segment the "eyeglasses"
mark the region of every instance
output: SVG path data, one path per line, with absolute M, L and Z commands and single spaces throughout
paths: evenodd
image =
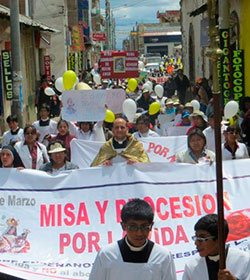
M 196 242 L 196 241 L 201 242 L 203 242 L 214 239 L 215 237 L 214 236 L 202 237 L 192 236 L 192 240 Z
M 37 133 L 33 132 L 26 132 L 25 135 L 35 135 Z
M 151 230 L 152 226 L 152 225 L 143 226 L 131 225 L 126 225 L 126 228 L 130 231 L 135 231 L 133 232 L 138 231 L 139 231 L 139 230 L 147 232 Z
M 229 131 L 228 133 L 231 135 L 239 135 L 239 132 L 235 131 Z

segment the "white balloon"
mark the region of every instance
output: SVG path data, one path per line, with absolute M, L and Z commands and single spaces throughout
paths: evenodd
M 134 100 L 129 98 L 130 99 L 126 99 L 123 103 L 122 108 L 123 108 L 123 112 L 126 116 L 128 118 L 129 122 L 132 122 L 134 119 L 135 113 L 136 115 L 137 106 Z
M 142 88 L 142 90 L 147 89 L 150 93 L 152 91 L 152 87 L 149 85 L 151 84 L 145 83 Z
M 60 77 L 56 79 L 55 84 L 56 89 L 60 92 L 61 92 L 65 91 L 63 83 L 63 79 L 64 78 Z
M 164 91 L 163 86 L 158 84 L 158 85 L 155 86 L 154 90 L 156 94 L 159 98 L 162 98 L 163 96 Z
M 93 79 L 96 85 L 100 85 L 101 83 L 101 78 L 99 74 L 94 74 Z
M 51 88 L 50 87 L 46 87 L 44 91 L 47 96 L 54 96 L 55 95 L 55 91 Z
M 193 105 L 193 110 L 195 111 L 200 110 L 200 105 L 199 101 L 198 101 L 194 99 L 194 100 L 191 101 L 192 107 Z
M 239 104 L 235 101 L 229 101 L 226 105 L 224 109 L 224 114 L 225 118 L 229 119 L 230 118 L 236 115 L 239 109 Z
M 153 88 L 153 83 L 151 81 L 147 81 L 146 84 L 148 84 L 150 88 L 150 92 L 152 92 Z

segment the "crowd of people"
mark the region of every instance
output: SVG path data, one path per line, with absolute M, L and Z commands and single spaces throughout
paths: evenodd
M 204 78 L 198 78 L 194 87 L 180 68 L 163 84 L 164 92 L 162 98 L 154 94 L 155 80 L 151 80 L 152 89 L 145 87 L 146 81 L 140 83 L 132 96 L 137 105 L 137 111 L 133 121 L 129 121 L 123 113 L 117 114 L 113 124 L 104 120 L 95 123 L 87 121 L 75 122 L 67 121 L 60 118 L 61 103 L 59 93 L 51 98 L 43 92 L 48 83 L 44 76 L 36 98 L 36 104 L 38 111 L 38 120 L 31 124 L 27 124 L 23 129 L 19 127 L 18 119 L 15 115 L 11 115 L 6 119 L 9 129 L 2 135 L 2 146 L 0 154 L 0 168 L 35 169 L 54 174 L 67 170 L 74 170 L 80 168 L 75 164 L 71 162 L 71 140 L 76 139 L 105 142 L 92 162 L 90 166 L 109 166 L 121 162 L 125 162 L 130 165 L 140 162 L 148 163 L 150 160 L 139 139 L 146 137 L 164 137 L 160 116 L 168 116 L 168 121 L 174 128 L 186 127 L 187 143 L 187 149 L 176 154 L 176 163 L 212 164 L 215 160 L 214 119 L 212 91 L 208 80 Z M 153 212 L 150 206 L 146 202 L 136 199 L 125 205 L 122 211 L 122 228 L 127 234 L 125 238 L 100 251 L 94 264 L 90 279 L 153 279 L 152 272 L 155 279 L 177 279 L 173 259 L 169 252 L 150 241 L 148 237 L 153 225 Z M 217 215 L 209 215 L 200 219 L 195 226 L 195 235 L 193 239 L 200 256 L 192 263 L 186 265 L 183 279 L 201 279 L 206 272 L 209 279 L 231 280 L 236 279 L 249 279 L 250 271 L 249 256 L 226 248 L 230 264 L 227 270 L 219 271 L 218 260 L 211 264 L 211 257 L 218 255 L 217 221 Z M 222 153 L 223 160 L 231 160 L 249 158 L 250 132 L 250 97 L 243 97 L 240 106 L 241 110 L 232 124 L 228 120 L 221 123 Z M 127 88 L 127 81 L 116 82 L 104 80 L 97 88 Z M 87 73 L 83 73 L 79 78 L 93 88 L 97 87 Z M 161 108 L 156 114 L 149 114 L 150 105 L 155 102 L 161 103 Z M 241 259 L 237 268 L 233 264 L 231 255 Z M 200 109 L 196 111 L 191 101 L 192 99 L 199 101 Z M 225 220 L 225 228 L 228 233 L 228 227 Z M 145 268 L 144 263 L 150 264 Z

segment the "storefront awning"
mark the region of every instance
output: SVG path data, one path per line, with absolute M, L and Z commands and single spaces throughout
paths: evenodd
M 34 27 L 40 29 L 40 30 L 55 33 L 59 33 L 60 31 L 54 28 L 40 22 L 36 20 L 31 19 L 31 18 L 20 14 L 19 17 L 20 24 L 21 23 L 25 25 Z M 0 18 L 2 14 L 3 15 L 7 17 L 10 17 L 10 9 L 2 5 L 0 5 Z

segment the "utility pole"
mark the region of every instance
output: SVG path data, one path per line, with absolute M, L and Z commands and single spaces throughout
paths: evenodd
M 12 65 L 12 71 L 13 93 L 13 97 L 12 101 L 11 112 L 12 114 L 16 114 L 18 118 L 19 124 L 22 128 L 23 123 L 22 112 L 21 114 L 20 97 L 20 93 L 22 85 L 22 80 L 23 78 L 21 72 L 21 44 L 20 33 L 19 10 L 19 0 L 10 0 L 10 13 L 11 35 L 11 43 Z
M 110 50 L 110 42 L 111 38 L 110 33 L 110 17 L 111 19 L 110 14 L 110 0 L 106 0 L 105 4 L 106 12 L 105 16 L 106 22 L 106 50 Z

